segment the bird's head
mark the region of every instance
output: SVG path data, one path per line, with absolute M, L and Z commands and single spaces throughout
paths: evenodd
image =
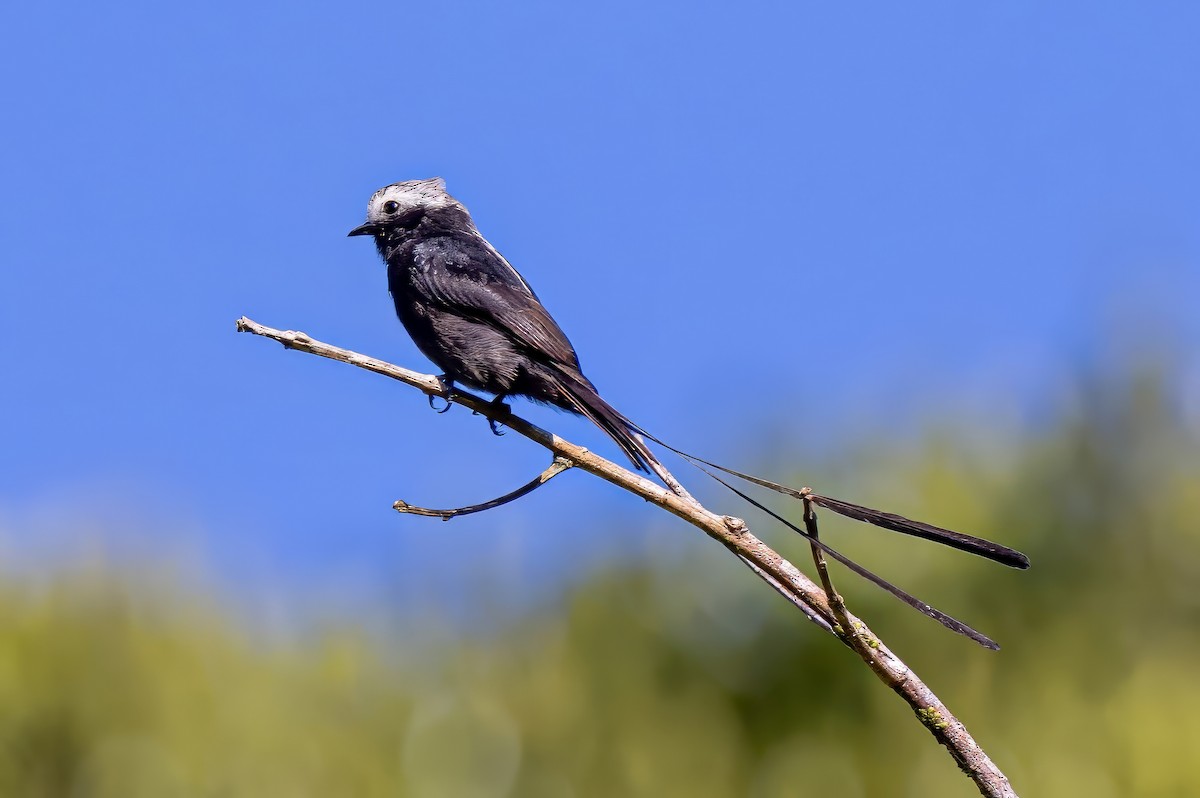
M 365 235 L 384 236 L 394 229 L 412 229 L 428 212 L 446 208 L 461 208 L 460 204 L 446 192 L 444 179 L 439 178 L 394 183 L 380 189 L 373 194 L 369 202 L 366 222 L 350 231 L 348 235 L 353 236 Z

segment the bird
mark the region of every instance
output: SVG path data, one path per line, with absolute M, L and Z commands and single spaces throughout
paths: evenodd
M 584 374 L 573 345 L 525 279 L 481 234 L 466 207 L 448 193 L 441 177 L 389 184 L 370 197 L 365 223 L 351 229 L 348 236 L 371 236 L 387 268 L 387 279 L 396 314 L 421 352 L 443 371 L 442 381 L 452 387 L 455 383 L 492 394 L 498 406 L 508 396 L 520 396 L 587 417 L 611 437 L 639 471 L 656 473 L 665 483 L 678 485 L 647 446 L 643 436 L 688 460 L 744 500 L 775 518 L 854 571 L 929 617 L 991 649 L 999 648 L 992 640 L 879 577 L 835 551 L 811 532 L 794 524 L 711 472 L 709 468 L 847 517 L 961 550 L 1013 568 L 1028 569 L 1030 560 L 1023 553 L 994 542 L 815 493 L 807 488 L 799 490 L 714 463 L 667 444 L 613 408 Z
M 444 372 L 441 380 L 493 394 L 498 405 L 508 396 L 520 396 L 588 418 L 610 436 L 637 469 L 646 473 L 657 460 L 627 419 L 602 398 L 593 383 L 584 375 L 575 348 L 525 279 L 480 233 L 466 207 L 447 192 L 444 179 L 433 178 L 391 184 L 376 191 L 369 201 L 366 222 L 350 231 L 349 236 L 373 236 L 378 252 L 387 265 L 388 284 L 397 316 L 421 352 Z

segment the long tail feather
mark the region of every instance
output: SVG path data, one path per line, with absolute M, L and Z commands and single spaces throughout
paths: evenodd
M 947 628 L 959 634 L 963 635 L 992 650 L 999 650 L 999 645 L 991 639 L 964 623 L 939 610 L 880 577 L 829 546 L 803 529 L 736 488 L 726 481 L 705 469 L 701 468 L 712 478 L 752 505 L 766 513 L 804 537 L 812 544 L 856 573 L 925 615 L 937 621 Z
M 903 516 L 874 509 L 808 491 L 803 491 L 726 467 L 695 456 L 671 446 L 626 419 L 630 427 L 649 439 L 695 464 L 703 465 L 793 498 L 806 499 L 837 514 L 894 531 L 932 541 L 1015 568 L 1028 569 L 1031 562 L 1025 554 L 991 541 L 907 518 Z
M 722 466 L 673 447 L 629 420 L 605 402 L 588 382 L 565 374 L 555 381 L 570 405 L 606 432 L 620 447 L 639 470 L 664 473 L 665 469 L 642 440 L 643 436 L 680 456 L 744 500 L 804 537 L 813 545 L 854 572 L 930 618 L 992 650 L 999 650 L 998 644 L 978 631 L 910 594 L 860 565 L 712 472 L 710 468 L 788 496 L 807 501 L 838 514 L 894 531 L 939 543 L 1015 568 L 1028 568 L 1030 563 L 1023 553 L 990 541 L 815 493 L 808 488 L 801 490 Z

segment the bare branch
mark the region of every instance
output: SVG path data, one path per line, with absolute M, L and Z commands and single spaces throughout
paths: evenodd
M 712 513 L 689 495 L 673 478 L 663 480 L 677 489 L 674 493 L 475 395 L 455 389 L 451 395 L 453 401 L 503 424 L 585 471 L 638 496 L 693 525 L 729 549 L 766 582 L 823 627 L 830 628 L 843 643 L 862 658 L 879 679 L 907 702 L 924 726 L 947 750 L 983 796 L 1016 798 L 1007 779 L 935 694 L 857 618 L 841 607 L 835 614 L 824 591 L 777 553 L 753 535 L 741 519 Z M 444 396 L 444 387 L 436 376 L 423 374 L 318 341 L 300 332 L 276 330 L 243 317 L 237 321 L 237 329 L 276 340 L 286 347 L 351 364 L 396 379 L 430 395 Z M 852 633 L 837 635 L 838 626 Z M 870 642 L 856 646 L 855 638 Z
M 498 498 L 482 503 L 465 507 L 445 510 L 431 509 L 412 505 L 402 500 L 394 501 L 393 508 L 399 512 L 429 517 L 438 517 L 445 521 L 457 516 L 475 513 L 501 506 L 528 494 L 562 472 L 570 468 L 574 464 L 565 458 L 556 456 L 550 466 L 528 483 Z

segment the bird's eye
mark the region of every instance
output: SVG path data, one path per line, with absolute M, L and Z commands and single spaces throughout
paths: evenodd
M 384 212 L 388 214 L 392 214 L 396 213 L 399 208 L 399 203 L 393 200 L 388 200 L 390 201 L 385 202 L 382 207 Z

